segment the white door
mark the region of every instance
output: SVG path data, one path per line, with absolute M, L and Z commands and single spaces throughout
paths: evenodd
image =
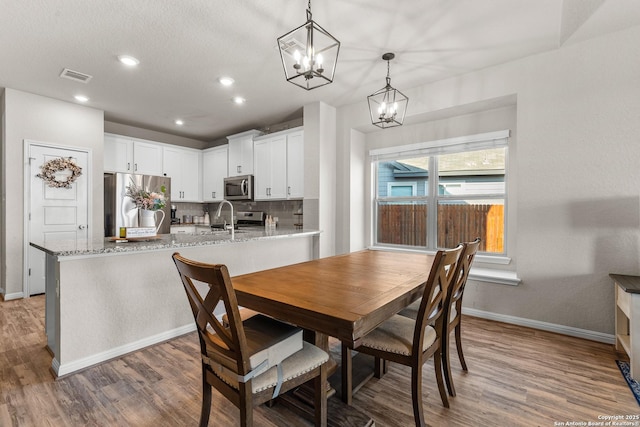
M 89 173 L 87 152 L 41 145 L 30 143 L 29 148 L 29 184 L 30 193 L 28 211 L 28 240 L 45 244 L 55 240 L 69 240 L 77 243 L 81 239 L 85 240 L 88 236 L 88 181 Z M 41 167 L 44 163 L 61 158 L 70 158 L 73 163 L 82 168 L 82 172 L 68 188 L 51 186 L 42 178 L 36 176 L 42 173 Z M 45 293 L 45 257 L 44 252 L 29 246 L 27 253 L 28 278 L 27 283 L 29 295 Z M 53 178 L 57 181 L 66 181 L 71 171 L 67 169 L 55 173 Z

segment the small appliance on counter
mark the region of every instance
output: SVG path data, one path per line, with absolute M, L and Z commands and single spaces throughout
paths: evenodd
M 171 224 L 176 225 L 176 224 L 180 224 L 180 217 L 179 219 L 176 215 L 177 209 L 176 205 L 171 204 Z

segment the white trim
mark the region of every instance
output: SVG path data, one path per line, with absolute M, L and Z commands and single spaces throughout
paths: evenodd
M 501 314 L 483 311 L 471 308 L 463 307 L 462 312 L 463 314 L 484 319 L 522 326 L 579 338 L 610 344 L 615 344 L 615 335 L 562 325 L 523 318 Z
M 472 267 L 469 273 L 468 279 L 470 280 L 515 286 L 520 285 L 521 280 L 515 271 L 502 270 Z
M 68 363 L 62 364 L 54 357 L 51 367 L 58 378 L 92 366 L 121 356 L 180 336 L 191 332 L 196 329 L 195 322 L 187 325 L 152 336 L 121 346 L 114 348 L 104 352 L 95 354 L 91 356 L 73 361 Z
M 14 300 L 16 299 L 20 299 L 24 298 L 24 292 L 15 292 L 17 293 L 5 294 L 4 297 L 4 301 Z

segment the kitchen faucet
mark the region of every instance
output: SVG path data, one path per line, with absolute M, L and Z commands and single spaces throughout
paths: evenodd
M 229 205 L 230 206 L 231 220 L 231 229 L 230 227 L 231 233 L 231 239 L 234 240 L 234 222 L 233 217 L 234 219 L 234 213 L 233 206 L 228 200 L 224 199 L 220 202 L 220 203 L 216 213 L 216 218 L 219 218 L 221 213 L 222 208 L 225 203 Z M 225 226 L 226 228 L 226 224 L 225 222 Z

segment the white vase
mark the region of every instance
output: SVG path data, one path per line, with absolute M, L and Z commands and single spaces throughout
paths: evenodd
M 164 211 L 160 210 L 155 211 L 143 209 L 139 209 L 139 227 L 152 227 L 156 228 L 156 233 L 157 233 L 165 217 Z M 156 216 L 157 213 L 161 214 L 160 220 L 158 222 Z

